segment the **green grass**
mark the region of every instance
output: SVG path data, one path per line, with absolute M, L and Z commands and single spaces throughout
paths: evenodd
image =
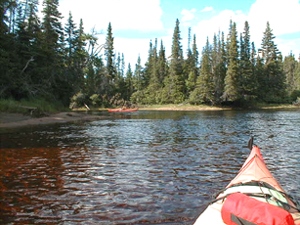
M 180 104 L 166 104 L 160 105 L 156 104 L 154 105 L 140 105 L 138 106 L 139 110 L 172 110 L 177 111 L 188 110 L 193 111 L 204 110 L 202 111 L 209 110 L 228 110 L 235 109 L 228 106 L 216 106 L 200 105 Z M 259 103 L 251 106 L 249 109 L 290 109 L 295 108 L 295 106 L 288 104 L 265 104 Z M 91 107 L 92 112 L 93 111 L 103 111 L 107 110 L 107 108 L 103 108 Z M 73 111 L 84 111 L 88 110 L 84 107 L 79 108 L 73 109 Z
M 56 102 L 49 102 L 43 99 L 26 99 L 18 101 L 11 99 L 0 99 L 0 112 L 19 113 L 24 113 L 24 114 L 28 113 L 28 108 L 25 107 L 29 107 L 36 108 L 41 112 L 48 113 L 53 113 L 61 111 L 68 111 L 68 108 L 67 108 Z

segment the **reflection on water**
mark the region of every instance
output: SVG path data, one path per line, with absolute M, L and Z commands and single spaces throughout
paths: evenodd
M 238 171 L 249 152 L 243 147 L 251 135 L 256 136 L 256 143 L 261 147 L 269 168 L 285 189 L 300 199 L 298 191 L 300 187 L 299 161 L 300 133 L 300 115 L 298 111 L 213 112 L 157 112 L 142 111 L 131 114 L 112 115 L 111 120 L 104 120 L 3 131 L 0 134 L 1 145 L 0 156 L 0 224 L 144 224 L 191 224 L 214 193 L 225 187 Z

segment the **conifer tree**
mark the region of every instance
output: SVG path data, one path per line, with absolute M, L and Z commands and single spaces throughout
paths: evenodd
M 69 82 L 72 84 L 72 94 L 74 94 L 84 90 L 84 70 L 86 65 L 85 62 L 87 57 L 88 59 L 87 53 L 85 49 L 86 44 L 85 43 L 85 36 L 82 19 L 80 20 L 79 29 L 74 22 L 73 17 L 70 11 L 68 21 L 64 30 L 66 38 L 65 39 L 66 44 L 65 45 L 65 51 L 66 65 L 67 65 L 65 73 Z
M 133 79 L 133 71 L 132 71 L 130 63 L 129 62 L 127 69 L 125 81 L 126 85 L 126 87 L 125 91 L 126 91 L 124 95 L 124 99 L 127 101 L 130 101 L 130 98 L 134 92 Z
M 155 39 L 154 47 L 152 41 L 153 40 L 150 40 L 147 63 L 145 63 L 144 76 L 143 76 L 145 88 L 152 82 L 156 82 L 157 72 L 157 39 Z
M 164 82 L 164 88 L 162 92 L 162 102 L 165 103 L 173 103 L 177 104 L 183 102 L 185 98 L 185 89 L 186 91 L 183 69 L 183 56 L 181 44 L 181 41 L 179 25 L 179 21 L 177 18 L 173 36 L 172 47 L 170 67 L 169 68 L 169 73 Z
M 198 61 L 199 54 L 198 51 L 196 41 L 196 35 L 194 35 L 193 38 L 192 49 L 189 49 L 187 58 L 186 63 L 187 68 L 186 68 L 188 76 L 186 80 L 186 86 L 188 94 L 189 94 L 195 89 L 197 77 L 199 76 Z
M 223 97 L 225 101 L 227 101 L 234 102 L 239 100 L 240 99 L 239 86 L 239 71 L 238 50 L 238 45 L 237 38 L 236 23 L 231 24 L 230 37 L 230 41 L 228 47 L 228 55 L 229 59 L 228 64 L 228 68 L 225 79 L 225 85 Z
M 38 55 L 36 61 L 39 65 L 35 73 L 40 76 L 39 78 L 41 82 L 41 88 L 37 91 L 45 98 L 53 100 L 53 99 L 61 99 L 66 103 L 69 99 L 69 93 L 65 93 L 65 91 L 69 91 L 69 84 L 65 77 L 63 73 L 63 44 L 62 40 L 63 34 L 63 30 L 61 24 L 61 14 L 58 10 L 59 4 L 59 0 L 44 0 L 42 14 L 43 12 L 42 27 L 42 32 L 40 36 L 37 44 L 38 48 Z
M 114 40 L 112 32 L 112 28 L 111 23 L 109 23 L 107 31 L 106 41 L 105 46 L 105 53 L 104 53 L 106 57 L 106 65 L 107 75 L 109 78 L 109 83 L 112 84 L 116 81 L 116 71 L 114 59 L 115 55 L 114 50 Z
M 107 95 L 109 99 L 115 99 L 119 101 L 120 101 L 121 93 L 120 87 L 123 82 L 123 78 L 121 78 L 118 76 L 115 59 L 114 46 L 114 38 L 113 36 L 111 23 L 109 23 L 107 31 L 106 41 L 104 47 L 104 52 L 106 63 L 106 72 L 105 76 L 106 90 L 106 95 Z
M 211 61 L 212 56 L 211 54 L 212 50 L 207 37 L 206 45 L 203 50 L 202 54 L 202 58 L 200 68 L 200 74 L 198 78 L 197 79 L 196 87 L 194 91 L 192 93 L 190 98 L 190 102 L 193 103 L 203 103 L 214 104 L 214 78 L 212 72 L 212 66 Z
M 144 99 L 143 90 L 143 85 L 144 87 L 143 80 L 143 68 L 141 64 L 141 59 L 139 55 L 137 61 L 137 62 L 135 66 L 135 70 L 133 76 L 132 83 L 134 91 L 132 95 L 131 96 L 131 100 L 132 102 L 136 102 L 138 104 L 142 103 L 143 97 Z
M 277 48 L 276 44 L 274 42 L 275 37 L 268 21 L 267 24 L 266 29 L 263 35 L 262 43 L 261 47 L 262 51 L 262 57 L 264 65 L 264 78 L 261 84 L 265 85 L 259 88 L 264 91 L 264 96 L 265 96 L 263 100 L 269 103 L 279 103 L 283 101 L 286 96 L 285 87 L 285 76 L 282 68 L 281 55 Z
M 158 81 L 161 87 L 163 87 L 163 82 L 166 76 L 167 76 L 168 69 L 167 58 L 166 60 L 165 50 L 162 39 L 161 42 L 160 47 L 158 55 L 157 69 L 158 77 Z
M 224 82 L 226 74 L 227 69 L 226 64 L 227 60 L 226 55 L 226 51 L 225 49 L 226 45 L 224 39 L 224 35 L 223 31 L 220 35 L 220 32 L 217 39 L 217 59 L 216 65 L 213 71 L 214 75 L 214 85 L 215 89 L 214 94 L 214 101 L 217 105 L 221 104 L 222 100 L 222 96 L 224 92 Z
M 296 60 L 293 54 L 291 52 L 290 55 L 289 55 L 284 58 L 283 67 L 284 73 L 286 77 L 287 91 L 290 96 L 294 91 L 298 90 L 297 89 L 297 78 L 296 71 L 298 62 Z M 292 99 L 295 100 L 297 99 Z
M 242 97 L 244 100 L 248 100 L 256 98 L 257 94 L 257 82 L 253 69 L 253 62 L 252 63 L 251 60 L 251 56 L 253 61 L 253 54 L 251 55 L 250 31 L 250 28 L 248 23 L 246 20 L 244 27 L 244 31 L 242 35 L 241 34 L 240 49 L 240 72 L 241 76 L 240 79 L 240 86 Z
M 300 92 L 300 64 L 299 60 L 300 61 L 299 59 L 298 62 L 296 63 L 295 74 L 295 90 L 296 92 Z M 299 97 L 300 97 L 300 96 L 296 96 Z M 300 59 L 300 57 L 298 58 Z
M 159 73 L 158 61 L 157 48 L 157 39 L 155 39 L 155 43 L 154 47 L 150 47 L 151 51 L 149 53 L 148 61 L 146 65 L 145 72 L 146 73 L 148 73 L 149 79 L 149 83 L 144 93 L 145 97 L 144 102 L 146 104 L 156 104 L 157 102 L 157 97 L 161 87 Z
M 80 19 L 79 27 L 77 33 L 78 31 L 78 33 L 75 40 L 76 45 L 75 46 L 74 63 L 74 67 L 76 75 L 75 81 L 76 80 L 78 84 L 78 86 L 74 88 L 78 88 L 77 90 L 75 89 L 74 92 L 81 91 L 79 90 L 84 90 L 84 86 L 85 84 L 84 79 L 85 81 L 84 75 L 86 66 L 86 62 L 88 57 L 88 54 L 85 48 L 86 46 L 86 35 L 84 32 L 83 21 L 84 20 Z
M 78 35 L 79 31 L 77 29 L 76 25 L 73 20 L 73 17 L 71 12 L 69 12 L 69 15 L 67 23 L 65 29 L 64 29 L 66 37 L 65 39 L 66 43 L 66 54 L 68 58 L 67 61 L 67 65 L 70 67 L 72 65 L 72 61 L 75 50 L 76 42 L 77 38 L 78 40 Z

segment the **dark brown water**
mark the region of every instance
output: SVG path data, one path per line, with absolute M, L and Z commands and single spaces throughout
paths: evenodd
M 249 152 L 244 146 L 250 136 L 254 135 L 256 142 L 261 148 L 269 168 L 285 189 L 299 200 L 300 178 L 300 111 L 220 112 L 158 112 L 142 111 L 129 114 L 112 114 L 111 119 L 97 121 L 13 129 L 0 131 L 0 224 L 191 224 L 214 193 L 225 187 L 238 171 Z

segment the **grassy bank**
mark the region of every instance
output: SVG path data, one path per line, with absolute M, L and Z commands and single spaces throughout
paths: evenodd
M 0 99 L 0 112 L 13 113 L 32 114 L 34 111 L 39 114 L 48 113 L 53 113 L 70 111 L 70 109 L 65 107 L 60 104 L 46 101 L 42 99 L 23 100 L 19 101 L 14 100 L 10 99 Z M 177 104 L 168 104 L 164 105 L 140 105 L 138 110 L 152 110 L 169 111 L 173 110 L 174 111 L 199 111 L 222 110 L 232 110 L 232 107 L 222 107 L 203 105 L 178 104 Z M 293 109 L 298 107 L 290 104 L 257 104 L 250 108 L 255 109 Z M 106 108 L 91 108 L 92 111 L 106 111 Z M 72 110 L 75 111 L 87 111 L 87 108 L 83 107 Z
M 166 105 L 144 105 L 139 107 L 140 110 L 164 110 L 168 111 L 168 110 L 187 111 L 195 111 L 212 110 L 229 110 L 232 108 L 228 107 L 220 107 L 204 105 L 199 105 L 181 104 L 168 104 Z
M 33 112 L 38 113 L 53 113 L 63 111 L 68 111 L 68 108 L 63 107 L 61 104 L 46 101 L 42 99 L 21 100 L 19 101 L 14 100 L 10 99 L 0 99 L 0 112 L 13 113 L 32 114 Z

